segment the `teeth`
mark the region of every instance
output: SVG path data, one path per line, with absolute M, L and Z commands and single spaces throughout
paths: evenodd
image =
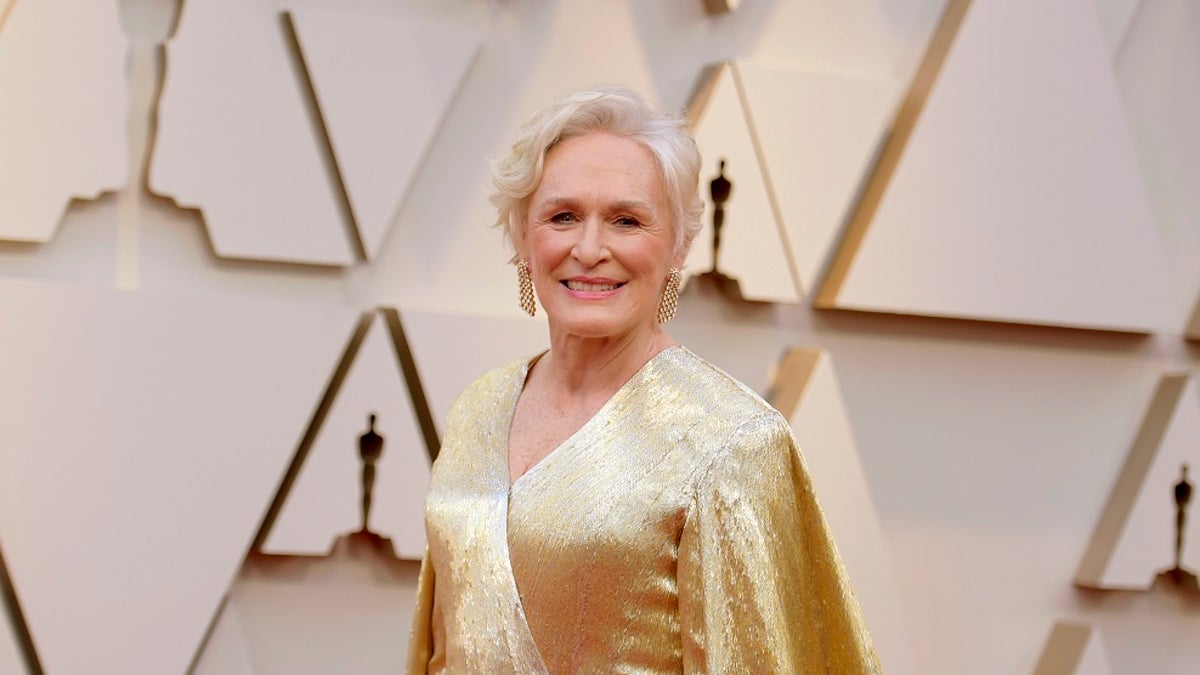
M 568 280 L 566 283 L 567 287 L 572 290 L 586 292 L 600 292 L 613 290 L 617 288 L 619 284 L 605 284 L 587 283 L 578 281 Z

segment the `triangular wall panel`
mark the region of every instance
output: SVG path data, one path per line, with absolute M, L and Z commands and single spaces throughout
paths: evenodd
M 702 180 L 706 209 L 702 228 L 688 261 L 690 273 L 711 269 L 713 207 L 707 185 L 717 174 L 718 161 L 726 159 L 725 176 L 734 183 L 722 231 L 720 270 L 738 279 L 747 299 L 794 302 L 814 288 L 829 251 L 847 215 L 892 116 L 897 87 L 887 81 L 834 74 L 775 68 L 746 62 L 727 62 L 706 69 L 688 110 L 705 163 Z
M 119 189 L 125 184 L 127 168 L 125 123 L 127 90 L 124 76 L 127 43 L 118 18 L 118 3 L 87 0 L 13 0 L 6 13 L 0 5 L 0 113 L 0 229 L 0 240 L 49 242 L 72 197 L 94 198 L 103 191 Z
M 1055 625 L 1039 659 L 1034 675 L 1111 675 L 1113 671 L 1108 660 L 1099 631 L 1092 626 L 1065 622 L 1060 622 Z
M 813 349 L 793 349 L 786 353 L 778 365 L 768 400 L 788 417 L 812 477 L 821 506 L 843 559 L 872 634 L 882 667 L 887 673 L 912 674 L 918 672 L 889 555 L 830 357 L 824 351 Z
M 303 637 L 326 630 L 331 612 L 343 617 L 338 625 L 353 626 L 351 642 L 341 641 L 342 651 L 363 644 L 351 661 L 361 665 L 382 657 L 403 662 L 405 642 L 395 642 L 395 650 L 378 650 L 380 630 L 391 636 L 407 630 L 415 589 L 417 562 L 394 560 L 391 545 L 368 552 L 355 549 L 371 538 L 357 533 L 332 541 L 332 536 L 358 527 L 358 462 L 323 461 L 321 455 L 356 456 L 356 438 L 363 428 L 362 411 L 383 401 L 379 410 L 395 408 L 388 418 L 415 417 L 407 431 L 412 448 L 401 446 L 401 433 L 376 425 L 386 438 L 372 512 L 373 529 L 401 544 L 395 530 L 421 532 L 417 557 L 423 552 L 423 485 L 415 503 L 383 503 L 388 488 L 382 484 L 389 459 L 396 465 L 415 457 L 428 477 L 426 442 L 437 434 L 431 419 L 443 420 L 451 402 L 465 385 L 491 368 L 532 355 L 544 348 L 545 324 L 539 321 L 406 312 L 402 328 L 398 312 L 387 309 L 363 315 L 349 340 L 323 394 L 277 497 L 258 535 L 267 544 L 246 558 L 221 613 L 213 618 L 212 637 L 198 649 L 198 663 L 221 662 L 243 651 L 249 654 L 258 675 L 329 672 L 327 660 L 339 650 L 322 649 L 320 639 Z M 311 540 L 315 555 L 283 555 L 271 550 L 276 535 L 316 500 L 323 501 L 314 512 L 317 518 L 327 520 L 320 510 L 342 511 L 342 523 L 324 524 Z M 381 508 L 397 512 L 404 523 L 389 530 L 380 526 Z M 422 392 L 421 412 L 413 416 L 407 382 L 414 382 Z M 376 664 L 353 672 L 394 672 L 396 665 L 379 669 Z M 340 473 L 332 490 L 322 473 Z M 306 480 L 325 490 L 305 488 Z M 305 640 L 303 648 L 288 642 Z M 338 505 L 348 500 L 348 510 Z
M 1143 590 L 1153 585 L 1157 573 L 1173 566 L 1175 533 L 1174 485 L 1180 480 L 1181 464 L 1190 464 L 1189 482 L 1200 487 L 1200 412 L 1200 396 L 1195 381 L 1186 374 L 1163 376 L 1154 393 L 1128 457 L 1116 480 L 1107 504 L 1076 574 L 1076 584 L 1093 588 Z M 1194 513 L 1188 520 L 1184 541 L 1183 567 L 1200 573 L 1200 520 Z
M 311 104 L 298 54 L 293 53 L 283 19 L 270 0 L 210 0 L 184 3 L 176 35 L 168 42 L 165 81 L 159 108 L 158 133 L 149 175 L 150 187 L 156 193 L 174 198 L 180 205 L 200 208 L 216 254 L 222 257 L 333 265 L 349 265 L 355 258 L 350 242 L 350 226 L 341 203 L 341 189 L 325 144 L 319 117 Z
M 695 240 L 684 271 L 685 275 L 699 274 L 712 269 L 713 239 L 713 206 L 707 193 L 709 182 L 718 174 L 718 161 L 725 160 L 724 176 L 733 183 L 731 195 L 725 207 L 718 262 L 719 271 L 737 279 L 745 299 L 795 303 L 800 298 L 788 248 L 777 221 L 770 189 L 756 151 L 754 133 L 748 121 L 734 62 L 711 66 L 703 76 L 689 109 L 693 132 L 705 161 L 701 174 L 701 187 L 706 203 L 702 228 Z
M 338 306 L 239 298 L 137 293 L 0 280 L 0 314 L 6 317 L 0 363 L 0 524 L 6 561 L 42 666 L 50 673 L 183 673 L 243 558 L 308 415 L 327 372 L 313 366 L 339 351 L 354 314 Z
M 836 74 L 771 68 L 746 62 L 736 63 L 752 122 L 760 139 L 760 161 L 772 187 L 800 280 L 800 291 L 806 295 L 814 290 L 828 253 L 848 215 L 893 116 L 900 88 L 886 80 Z
M 365 252 L 374 259 L 392 221 L 397 208 L 462 79 L 482 41 L 482 27 L 465 22 L 446 22 L 415 16 L 403 17 L 318 9 L 294 9 L 290 14 L 343 180 Z
M 1167 269 L 1176 293 L 1178 324 L 1185 324 L 1190 314 L 1192 335 L 1200 337 L 1200 308 L 1200 204 L 1200 136 L 1195 130 L 1200 114 L 1200 6 L 1193 0 L 1149 0 L 1142 2 L 1115 64 L 1123 103 L 1158 228 L 1165 244 Z M 1180 327 L 1172 324 L 1172 334 Z
M 1093 628 L 1080 657 L 1073 675 L 1112 675 L 1113 671 L 1100 632 Z
M 367 430 L 367 415 L 373 412 L 377 415 L 375 430 L 385 438 L 381 460 L 377 463 L 369 530 L 391 539 L 399 557 L 420 560 L 425 550 L 424 502 L 429 480 L 429 455 L 418 419 L 414 415 L 411 395 L 387 324 L 381 314 L 375 316 L 354 356 L 326 414 L 262 547 L 264 553 L 327 555 L 338 536 L 360 529 L 361 466 L 357 438 Z
M 434 423 L 439 427 L 445 420 L 454 401 L 467 385 L 490 370 L 524 359 L 530 359 L 548 347 L 547 328 L 545 322 L 524 317 L 504 318 L 407 311 L 404 316 L 404 328 L 424 389 Z
M 895 128 L 818 297 L 818 306 L 1150 333 L 1172 323 L 1161 245 L 1144 191 L 1108 55 L 1091 0 L 1065 0 L 1048 4 L 1036 0 L 952 0 Z

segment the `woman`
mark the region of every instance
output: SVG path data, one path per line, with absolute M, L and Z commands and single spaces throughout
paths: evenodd
M 510 153 L 494 165 L 499 220 L 516 251 L 521 306 L 532 315 L 534 289 L 549 318 L 550 349 L 536 358 L 493 371 L 470 385 L 451 408 L 427 501 L 428 554 L 423 564 L 410 655 L 410 672 L 551 673 L 589 672 L 854 673 L 878 671 L 871 644 L 786 421 L 750 390 L 677 344 L 661 327 L 674 315 L 682 263 L 700 224 L 699 153 L 679 118 L 653 111 L 632 91 L 607 87 L 578 92 L 543 111 L 525 126 Z

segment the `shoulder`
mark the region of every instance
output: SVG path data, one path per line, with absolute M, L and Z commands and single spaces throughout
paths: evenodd
M 687 423 L 688 429 L 685 439 L 701 464 L 710 466 L 732 460 L 754 460 L 767 453 L 786 457 L 794 446 L 790 425 L 778 411 L 750 388 L 718 367 L 685 349 L 675 349 L 661 369 L 664 395 L 678 402 L 672 408 L 689 411 Z
M 503 447 L 506 441 L 503 435 L 507 430 L 507 419 L 511 414 L 522 385 L 528 361 L 522 360 L 487 372 L 469 383 L 457 396 L 445 416 L 438 456 L 433 465 L 435 479 L 451 467 L 479 456 L 480 448 L 493 446 Z
M 489 395 L 511 384 L 513 380 L 519 378 L 524 372 L 528 365 L 528 359 L 522 359 L 491 370 L 481 375 L 467 385 L 460 393 L 455 403 L 475 397 Z
M 515 387 L 519 390 L 525 373 L 528 367 L 529 359 L 523 359 L 489 371 L 478 377 L 466 386 L 458 395 L 452 404 L 447 417 L 447 425 L 452 426 L 456 420 L 465 415 L 476 416 L 484 408 L 496 405 L 498 399 Z
M 776 409 L 750 388 L 718 367 L 685 348 L 673 349 L 663 369 L 665 375 L 662 379 L 668 386 L 675 389 L 679 397 L 703 413 L 701 421 L 733 429 L 744 423 L 766 418 L 787 428 L 787 423 Z

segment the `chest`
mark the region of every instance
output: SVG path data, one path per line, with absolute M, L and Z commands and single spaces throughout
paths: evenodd
M 589 422 L 603 405 L 603 401 L 583 402 L 573 405 L 565 405 L 540 395 L 531 393 L 520 398 L 515 409 L 508 436 L 509 479 L 513 482 L 543 460 L 557 448 L 561 446 Z
M 431 486 L 426 523 L 440 601 L 450 627 L 468 626 L 483 608 L 495 607 L 498 598 L 513 607 L 471 629 L 469 640 L 478 640 L 484 654 L 507 638 L 502 635 L 475 635 L 498 624 L 528 635 L 551 672 L 611 672 L 616 661 L 637 664 L 641 672 L 678 672 L 677 586 L 678 544 L 691 499 L 694 451 L 685 444 L 667 442 L 662 433 L 645 434 L 646 425 L 626 418 L 594 418 L 573 434 L 570 425 L 539 425 L 539 415 L 528 417 L 536 428 L 527 436 L 512 434 L 514 440 L 546 439 L 552 450 L 537 469 L 509 486 L 502 448 L 486 442 L 506 438 L 499 430 L 519 432 L 518 420 L 498 425 L 497 433 L 464 436 L 448 432 Z M 566 433 L 569 439 L 559 445 L 556 437 Z

